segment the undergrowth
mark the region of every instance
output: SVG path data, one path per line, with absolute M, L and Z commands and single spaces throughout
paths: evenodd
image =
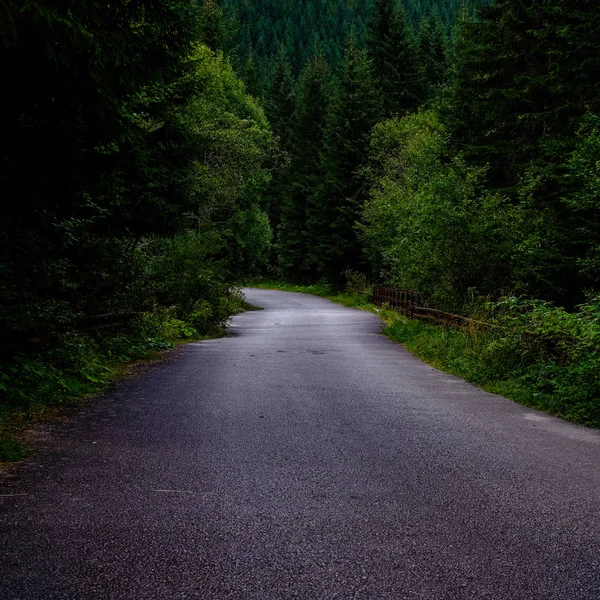
M 347 306 L 377 313 L 387 325 L 383 333 L 432 366 L 460 377 L 490 392 L 498 394 L 522 404 L 583 425 L 600 427 L 600 302 L 594 299 L 572 314 L 547 302 L 513 298 L 484 306 L 485 320 L 495 327 L 463 329 L 440 326 L 406 318 L 398 312 L 376 306 L 370 302 L 370 293 L 340 292 L 325 284 L 302 286 L 271 282 L 260 282 L 257 287 L 315 294 Z M 480 306 L 478 318 L 482 316 Z
M 174 316 L 174 311 L 165 309 L 143 316 L 117 331 L 103 330 L 91 333 L 62 333 L 45 340 L 35 352 L 19 353 L 0 363 L 0 462 L 19 460 L 27 454 L 28 448 L 20 439 L 24 427 L 60 406 L 76 404 L 105 389 L 113 382 L 127 374 L 129 364 L 156 359 L 165 351 L 180 343 L 224 336 L 226 320 L 230 315 L 254 308 L 243 300 L 242 295 L 236 292 L 221 299 L 215 308 L 206 302 L 198 302 L 184 319 Z

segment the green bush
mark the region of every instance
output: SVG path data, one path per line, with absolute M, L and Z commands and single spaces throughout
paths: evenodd
M 474 288 L 491 297 L 511 281 L 513 255 L 520 242 L 522 215 L 500 194 L 485 191 L 485 169 L 471 167 L 458 158 L 448 159 L 448 137 L 434 112 L 426 111 L 415 115 L 384 121 L 376 126 L 371 137 L 369 164 L 364 173 L 371 185 L 370 196 L 363 209 L 363 220 L 358 227 L 368 260 L 375 278 L 393 287 L 413 289 L 424 293 L 436 307 L 457 312 L 469 301 Z
M 510 298 L 496 305 L 497 320 L 505 334 L 494 343 L 493 352 L 506 356 L 511 355 L 518 358 L 523 369 L 522 380 L 535 392 L 538 402 L 548 407 L 551 411 L 574 421 L 600 426 L 600 299 L 595 299 L 579 307 L 578 312 L 570 312 L 546 302 Z
M 454 329 L 412 321 L 399 320 L 390 326 L 386 332 L 389 337 L 403 344 L 411 351 L 431 364 L 525 404 L 582 424 L 600 427 L 600 302 L 595 300 L 580 307 L 578 312 L 570 313 L 547 302 L 514 298 L 510 298 L 488 306 L 488 320 L 494 327 L 486 328 Z

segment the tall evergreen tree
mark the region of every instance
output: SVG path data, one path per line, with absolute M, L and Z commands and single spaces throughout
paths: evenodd
M 291 136 L 295 103 L 295 86 L 285 46 L 281 45 L 276 66 L 266 98 L 266 112 L 278 145 L 279 159 L 276 166 L 273 170 L 271 184 L 267 194 L 268 212 L 273 230 L 277 232 L 279 228 L 282 198 L 289 185 L 289 163 L 291 151 Z
M 423 65 L 428 98 L 433 96 L 440 86 L 445 82 L 448 72 L 448 62 L 449 42 L 447 34 L 437 10 L 435 10 L 421 21 L 419 31 L 418 41 L 421 60 Z
M 258 100 L 262 102 L 263 98 L 263 92 L 260 75 L 256 63 L 254 53 L 251 53 L 248 58 L 244 66 L 243 79 L 248 93 Z
M 380 98 L 372 73 L 372 66 L 365 50 L 358 49 L 352 37 L 346 51 L 343 71 L 338 93 L 327 121 L 324 164 L 322 182 L 318 190 L 309 200 L 307 210 L 307 262 L 314 274 L 328 277 L 339 282 L 345 268 L 356 268 L 361 260 L 361 252 L 354 226 L 359 216 L 363 194 L 359 169 L 364 161 L 368 136 L 381 112 Z
M 532 159 L 542 164 L 552 163 L 568 149 L 572 147 L 579 120 L 587 110 L 597 108 L 600 86 L 600 45 L 593 34 L 600 22 L 600 7 L 591 0 L 535 0 L 525 3 L 515 0 L 498 0 L 492 6 L 481 8 L 478 18 L 459 23 L 447 121 L 464 155 L 473 160 L 491 166 L 492 182 L 500 187 L 515 185 Z
M 174 106 L 190 102 L 194 64 L 188 59 L 198 36 L 195 3 L 190 0 L 143 2 L 114 1 L 109 11 L 105 4 L 92 0 L 38 4 L 9 0 L 0 6 L 0 33 L 4 83 L 11 92 L 5 99 L 3 133 L 0 143 L 0 184 L 4 200 L 0 206 L 0 305 L 0 328 L 26 330 L 69 318 L 71 311 L 84 311 L 106 306 L 114 289 L 102 285 L 102 275 L 118 266 L 109 245 L 125 240 L 130 249 L 141 236 L 171 233 L 179 227 L 191 203 L 187 175 L 191 160 L 188 133 L 181 127 Z
M 424 76 L 417 45 L 413 31 L 407 19 L 403 6 L 396 0 L 375 0 L 375 15 L 369 24 L 367 44 L 369 56 L 373 63 L 374 74 L 382 95 L 384 116 L 396 114 L 401 115 L 417 108 L 425 97 L 425 87 Z
M 214 51 L 220 50 L 224 50 L 226 39 L 226 31 L 223 19 L 222 8 L 213 0 L 203 0 L 199 17 L 200 27 L 200 35 L 204 44 Z
M 481 9 L 478 18 L 460 23 L 451 84 L 444 114 L 456 147 L 466 159 L 475 164 L 489 165 L 488 182 L 490 186 L 502 189 L 529 211 L 529 222 L 538 224 L 537 236 L 545 241 L 530 241 L 532 254 L 529 260 L 537 265 L 535 271 L 524 266 L 524 284 L 535 293 L 565 301 L 573 284 L 574 265 L 579 252 L 571 236 L 572 213 L 565 208 L 563 198 L 571 193 L 569 180 L 566 176 L 565 156 L 575 148 L 578 127 L 587 110 L 597 109 L 600 95 L 600 46 L 594 33 L 600 25 L 600 7 L 591 0 L 535 0 L 527 4 L 516 0 L 498 0 L 495 4 Z
M 280 141 L 280 148 L 287 153 L 290 149 L 291 131 L 295 103 L 294 92 L 294 80 L 292 74 L 287 52 L 284 45 L 281 44 L 274 71 L 268 91 L 266 102 L 266 109 L 268 117 L 274 132 Z
M 292 133 L 292 157 L 290 167 L 290 182 L 283 199 L 279 238 L 279 264 L 283 274 L 289 278 L 298 280 L 311 279 L 306 264 L 306 256 L 308 251 L 307 212 L 307 201 L 318 189 L 322 173 L 322 158 L 325 126 L 330 100 L 330 69 L 319 49 L 307 64 L 299 79 L 296 95 L 296 105 Z

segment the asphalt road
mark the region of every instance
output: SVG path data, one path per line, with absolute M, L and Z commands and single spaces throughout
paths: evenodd
M 600 435 L 513 404 L 427 366 L 379 334 L 382 325 L 374 315 L 337 306 L 321 298 L 272 291 L 247 290 L 248 300 L 266 310 L 236 316 L 228 338 L 188 345 L 135 380 L 124 381 L 46 439 L 48 451 L 0 480 L 0 598 L 4 600 L 299 599 L 319 600 L 340 599 L 600 599 Z

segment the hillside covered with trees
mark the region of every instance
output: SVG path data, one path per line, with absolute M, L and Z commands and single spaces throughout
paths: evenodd
M 600 11 L 592 1 L 540 0 L 525 4 L 511 0 L 497 0 L 492 4 L 399 2 L 395 1 L 303 3 L 238 2 L 227 0 L 224 10 L 238 17 L 228 28 L 237 35 L 231 51 L 236 59 L 260 61 L 268 71 L 257 84 L 257 72 L 244 72 L 248 87 L 260 92 L 282 157 L 272 181 L 270 213 L 277 236 L 278 265 L 284 275 L 309 282 L 323 277 L 336 281 L 347 268 L 365 272 L 376 281 L 424 290 L 449 307 L 460 308 L 472 290 L 494 297 L 516 292 L 574 307 L 599 285 L 594 181 L 600 53 L 595 41 Z

